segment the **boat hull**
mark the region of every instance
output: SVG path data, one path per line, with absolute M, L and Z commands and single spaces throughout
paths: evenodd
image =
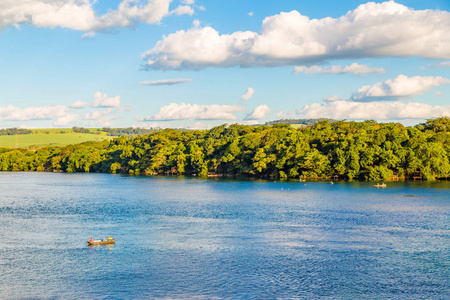
M 87 241 L 87 244 L 90 245 L 106 245 L 115 244 L 115 239 L 111 240 L 101 241 Z

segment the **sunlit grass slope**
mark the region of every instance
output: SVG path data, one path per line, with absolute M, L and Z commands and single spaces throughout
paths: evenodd
M 4 135 L 0 137 L 0 147 L 15 148 L 36 148 L 48 146 L 65 146 L 71 144 L 76 144 L 89 141 L 101 141 L 114 138 L 103 133 L 101 134 L 76 133 L 69 129 L 35 129 L 32 134 Z

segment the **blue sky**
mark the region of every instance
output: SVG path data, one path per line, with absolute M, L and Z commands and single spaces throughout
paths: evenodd
M 374 119 L 381 122 L 398 121 L 408 125 L 420 123 L 426 119 L 450 114 L 450 2 L 446 0 L 373 2 L 361 1 L 309 1 L 281 0 L 275 1 L 125 0 L 0 0 L 0 127 L 16 127 L 39 128 L 80 126 L 89 127 L 169 127 L 206 128 L 225 123 L 255 124 L 282 118 L 313 118 L 322 117 L 353 120 Z

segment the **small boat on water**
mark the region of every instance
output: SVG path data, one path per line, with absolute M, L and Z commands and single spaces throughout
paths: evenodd
M 88 245 L 106 245 L 115 244 L 116 239 L 100 240 L 94 240 L 90 239 L 92 240 L 87 241 Z
M 377 183 L 377 184 L 373 186 L 378 188 L 382 187 L 380 188 L 386 188 L 386 184 L 385 183 L 381 184 Z

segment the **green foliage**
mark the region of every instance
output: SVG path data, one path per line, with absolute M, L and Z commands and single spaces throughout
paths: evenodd
M 378 124 L 374 121 L 354 122 L 322 120 L 310 127 L 304 127 L 299 130 L 285 124 L 278 124 L 271 126 L 222 125 L 206 131 L 185 131 L 170 129 L 156 131 L 146 135 L 124 136 L 99 142 L 88 142 L 62 147 L 47 147 L 35 150 L 0 148 L 0 171 L 99 172 L 133 174 L 180 174 L 204 176 L 215 174 L 287 179 L 292 178 L 327 179 L 337 175 L 341 178 L 380 181 L 390 180 L 394 175 L 399 178 L 408 179 L 419 176 L 426 180 L 434 180 L 450 175 L 450 135 L 448 118 L 438 118 L 414 127 L 406 127 L 397 123 Z
M 30 134 L 32 131 L 28 129 L 16 128 L 7 128 L 5 129 L 0 129 L 0 135 L 13 135 L 26 134 Z
M 81 127 L 74 126 L 73 129 L 72 127 L 73 132 L 78 133 L 88 133 L 88 134 L 92 132 L 88 129 Z

